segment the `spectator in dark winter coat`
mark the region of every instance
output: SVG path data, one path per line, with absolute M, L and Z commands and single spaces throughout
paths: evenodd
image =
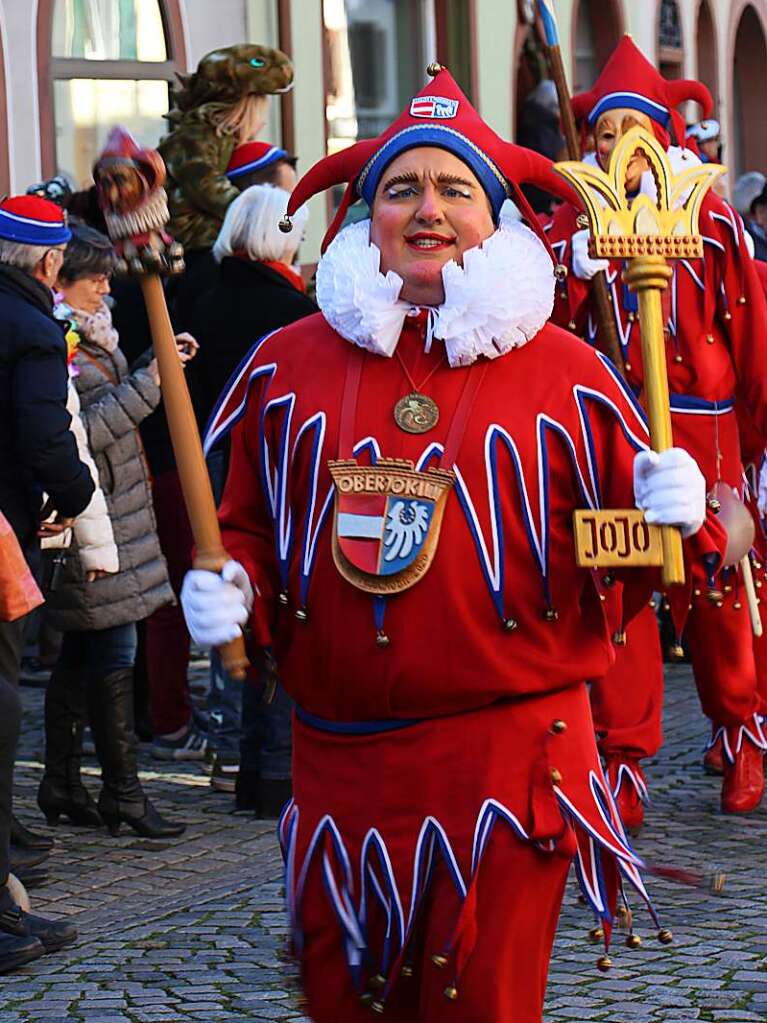
M 89 472 L 79 457 L 66 406 L 68 377 L 63 327 L 54 320 L 52 287 L 63 261 L 63 251 L 70 235 L 62 209 L 39 197 L 23 196 L 0 202 L 0 508 L 14 529 L 28 563 L 37 562 L 40 535 L 62 532 L 87 505 L 95 488 Z M 3 717 L 0 763 L 0 973 L 74 941 L 77 933 L 71 923 L 56 923 L 28 915 L 17 907 L 7 887 L 10 863 L 12 768 L 21 707 L 16 692 L 25 624 L 23 618 L 13 622 L 0 622 L 0 713 Z M 54 522 L 42 529 L 44 492 L 58 515 Z M 26 833 L 27 841 L 37 837 Z
M 302 278 L 292 266 L 308 215 L 305 208 L 296 215 L 293 232 L 286 235 L 278 227 L 290 195 L 281 189 L 266 185 L 248 187 L 230 206 L 212 253 L 221 266 L 215 286 L 199 301 L 194 318 L 201 353 L 190 368 L 198 418 L 201 426 L 206 422 L 227 382 L 254 343 L 269 332 L 317 311 L 317 307 L 305 294 Z M 212 786 L 226 791 L 236 786 L 238 806 L 255 809 L 260 816 L 275 817 L 290 795 L 290 703 L 278 684 L 273 704 L 265 705 L 252 687 L 242 685 L 226 676 L 215 653 L 212 662 L 209 743 L 214 752 Z M 208 461 L 215 488 L 220 495 L 226 471 L 226 447 L 212 452 Z
M 156 362 L 149 352 L 139 365 L 129 370 L 105 301 L 115 257 L 109 239 L 89 227 L 75 227 L 59 277 L 63 299 L 70 308 L 80 339 L 72 364 L 78 369 L 74 381 L 81 403 L 81 416 L 103 489 L 119 558 L 119 571 L 89 579 L 86 565 L 79 556 L 77 536 L 68 550 L 62 576 L 48 598 L 49 618 L 64 634 L 61 653 L 46 691 L 46 769 L 38 794 L 38 804 L 52 823 L 62 814 L 82 825 L 107 823 L 115 835 L 123 821 L 146 838 L 172 837 L 181 834 L 185 826 L 162 819 L 146 797 L 137 774 L 133 712 L 133 670 L 136 648 L 136 623 L 173 598 L 157 537 L 148 476 L 137 426 L 156 407 L 160 397 L 160 380 Z M 80 778 L 79 759 L 86 694 L 92 731 L 102 771 L 102 788 L 97 811 Z

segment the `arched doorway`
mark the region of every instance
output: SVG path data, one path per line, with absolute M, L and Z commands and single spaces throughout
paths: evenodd
M 113 124 L 123 123 L 145 143 L 154 146 L 168 128 L 163 118 L 169 107 L 171 87 L 177 70 L 186 70 L 186 56 L 179 0 L 92 0 L 87 5 L 77 0 L 39 0 L 37 23 L 38 86 L 41 127 L 42 170 L 45 177 L 60 170 L 72 176 L 79 187 L 88 183 L 92 164 Z
M 573 93 L 578 93 L 590 89 L 610 55 L 620 41 L 623 33 L 622 11 L 619 3 L 600 0 L 578 0 L 574 6 L 573 37 L 574 41 L 573 58 Z
M 697 29 L 697 78 L 707 86 L 713 96 L 716 110 L 719 104 L 718 87 L 718 60 L 716 36 L 716 29 L 709 0 L 701 0 L 698 10 Z
M 750 5 L 744 9 L 739 21 L 735 38 L 733 66 L 733 143 L 731 150 L 737 175 L 754 170 L 767 171 L 767 112 L 762 91 L 757 85 L 762 79 L 767 62 L 767 42 L 762 24 L 754 7 Z

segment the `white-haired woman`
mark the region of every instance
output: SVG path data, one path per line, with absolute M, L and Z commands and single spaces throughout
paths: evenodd
M 294 230 L 289 235 L 278 230 L 290 195 L 285 190 L 269 185 L 255 185 L 245 190 L 230 206 L 212 252 L 219 266 L 218 282 L 198 301 L 192 321 L 200 347 L 192 385 L 200 424 L 203 428 L 229 378 L 256 341 L 272 331 L 318 311 L 316 306 L 306 295 L 302 278 L 293 265 L 309 213 L 303 208 L 294 219 Z M 215 788 L 230 792 L 236 780 L 238 808 L 254 810 L 260 817 L 276 816 L 290 795 L 290 703 L 279 687 L 270 707 L 260 702 L 257 692 L 225 677 L 214 654 L 212 669 L 209 743 L 215 754 L 212 782 Z M 220 494 L 226 471 L 226 451 L 214 451 L 208 461 L 215 488 Z

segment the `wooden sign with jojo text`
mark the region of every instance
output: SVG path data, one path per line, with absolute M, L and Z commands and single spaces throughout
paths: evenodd
M 577 565 L 586 568 L 600 568 L 658 566 L 663 565 L 663 554 L 660 528 L 647 523 L 641 510 L 579 510 L 574 513 L 574 524 Z

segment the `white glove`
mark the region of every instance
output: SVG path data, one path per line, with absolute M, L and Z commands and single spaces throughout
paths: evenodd
M 206 570 L 191 570 L 186 574 L 181 591 L 181 603 L 188 629 L 195 643 L 204 648 L 219 646 L 235 639 L 241 632 L 248 619 L 253 605 L 254 595 L 252 586 L 245 570 L 239 562 L 231 560 L 224 565 L 220 575 Z
M 683 449 L 671 448 L 660 454 L 649 450 L 638 453 L 634 462 L 634 487 L 636 506 L 645 512 L 646 521 L 651 524 L 679 526 L 684 537 L 692 536 L 699 530 L 706 518 L 706 488 L 704 478 L 695 460 Z
M 759 513 L 763 518 L 767 513 L 767 457 L 764 458 L 760 471 L 758 482 L 758 492 L 757 501 Z
M 572 252 L 572 265 L 573 273 L 582 280 L 590 281 L 597 273 L 609 270 L 609 260 L 591 258 L 588 252 L 589 231 L 584 229 L 575 233 L 571 238 Z

